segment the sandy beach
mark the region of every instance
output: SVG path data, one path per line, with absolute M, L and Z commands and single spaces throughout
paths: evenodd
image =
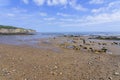
M 120 80 L 120 57 L 119 55 L 103 53 L 95 53 L 85 50 L 81 49 L 81 50 L 66 49 L 65 47 L 61 47 L 61 43 L 62 44 L 64 40 L 71 40 L 65 37 L 59 37 L 57 38 L 43 39 L 39 40 L 38 46 L 42 46 L 42 48 L 36 48 L 31 46 L 23 45 L 16 45 L 0 44 L 0 80 Z
M 120 0 L 0 0 L 0 80 L 120 80 Z

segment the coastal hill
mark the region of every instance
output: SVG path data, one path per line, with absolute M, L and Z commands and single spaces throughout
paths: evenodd
M 37 31 L 30 29 L 28 29 L 20 28 L 12 26 L 8 26 L 0 25 L 0 34 L 3 35 L 14 35 L 27 34 L 25 35 L 33 34 Z

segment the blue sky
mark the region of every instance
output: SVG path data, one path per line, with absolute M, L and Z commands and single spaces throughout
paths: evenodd
M 120 0 L 0 0 L 0 24 L 3 25 L 9 25 L 21 27 L 25 28 L 29 28 L 34 29 L 40 32 L 73 32 L 77 31 L 78 32 L 88 32 L 95 31 L 108 32 L 112 31 L 116 32 L 120 31 Z

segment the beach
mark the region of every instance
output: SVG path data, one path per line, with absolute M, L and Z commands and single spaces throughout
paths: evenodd
M 120 80 L 120 0 L 0 0 L 0 80 Z
M 82 38 L 86 38 L 86 35 L 85 37 L 57 37 L 40 39 L 36 40 L 38 41 L 36 48 L 35 46 L 26 45 L 24 44 L 20 45 L 4 44 L 1 43 L 0 46 L 0 79 L 3 80 L 120 80 L 120 54 L 116 52 L 114 55 L 114 50 L 111 51 L 113 51 L 112 54 L 107 53 L 103 51 L 104 52 L 93 52 L 89 50 L 88 49 L 89 46 L 81 45 L 88 48 L 87 49 L 82 47 L 79 49 L 77 49 L 70 45 L 72 44 L 73 45 L 80 43 L 81 44 L 83 42 L 77 42 L 78 40 Z M 109 44 L 109 42 L 106 43 Z M 96 44 L 98 43 L 93 43 Z M 72 39 L 72 43 L 71 41 Z M 67 43 L 67 47 L 66 45 Z

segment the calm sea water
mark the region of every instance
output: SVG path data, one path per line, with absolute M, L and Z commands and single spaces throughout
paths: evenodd
M 64 33 L 37 33 L 34 35 L 0 35 L 0 43 L 7 44 L 12 44 L 16 45 L 25 44 L 30 44 L 31 45 L 37 43 L 38 39 L 42 38 L 46 38 L 58 36 L 67 35 L 99 35 L 114 36 L 120 36 L 120 33 L 118 32 L 68 32 Z

